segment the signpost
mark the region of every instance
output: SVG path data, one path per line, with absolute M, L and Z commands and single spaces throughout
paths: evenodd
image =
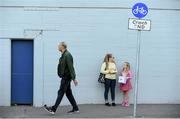
M 137 106 L 138 92 L 138 88 L 139 72 L 140 56 L 141 40 L 141 31 L 150 31 L 151 29 L 151 21 L 149 20 L 145 20 L 141 18 L 144 18 L 148 13 L 148 7 L 143 3 L 137 3 L 133 6 L 132 11 L 133 15 L 137 18 L 139 19 L 131 18 L 129 18 L 128 28 L 131 30 L 138 30 L 137 37 L 137 43 L 136 60 L 136 64 L 135 79 L 134 100 L 134 106 L 133 117 L 136 117 L 137 116 L 136 112 L 137 114 Z

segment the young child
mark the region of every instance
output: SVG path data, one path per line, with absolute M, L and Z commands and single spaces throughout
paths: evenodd
M 120 84 L 120 89 L 123 93 L 123 99 L 122 106 L 127 107 L 129 106 L 129 93 L 128 95 L 129 92 L 132 88 L 131 80 L 132 78 L 132 72 L 130 70 L 130 63 L 126 62 L 124 62 L 122 72 L 121 70 L 120 75 L 126 77 L 126 79 L 127 79 L 125 84 L 120 83 L 122 84 Z

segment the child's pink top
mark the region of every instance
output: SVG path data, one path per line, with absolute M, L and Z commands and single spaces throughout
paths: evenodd
M 128 71 L 128 75 L 127 76 L 129 80 L 133 78 L 133 75 L 131 71 Z M 121 71 L 120 75 L 122 76 L 122 72 L 124 71 Z
M 132 79 L 133 75 L 131 71 L 129 71 L 127 75 L 128 78 L 126 84 L 120 84 L 120 90 L 123 91 L 128 91 L 132 89 L 132 85 L 130 80 Z M 121 74 L 122 76 L 122 71 Z

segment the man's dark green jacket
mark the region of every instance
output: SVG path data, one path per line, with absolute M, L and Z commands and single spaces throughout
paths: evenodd
M 61 57 L 60 56 L 58 67 L 58 76 L 61 78 L 65 77 L 70 79 L 68 80 L 75 80 L 76 76 L 73 64 L 73 58 L 71 54 L 66 50 L 65 50 Z

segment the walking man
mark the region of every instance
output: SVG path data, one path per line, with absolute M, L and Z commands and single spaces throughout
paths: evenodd
M 74 78 L 76 78 L 76 76 L 73 64 L 73 58 L 69 51 L 67 50 L 67 46 L 65 42 L 61 42 L 58 46 L 58 50 L 61 52 L 62 56 L 60 57 L 57 71 L 58 75 L 61 79 L 61 82 L 60 87 L 58 91 L 58 95 L 55 103 L 54 106 L 50 107 L 48 107 L 45 105 L 44 104 L 44 109 L 50 113 L 54 115 L 64 95 L 65 93 L 67 97 L 73 108 L 72 110 L 67 113 L 75 113 L 79 112 L 79 109 L 72 93 L 71 86 L 71 81 L 73 81 L 76 87 L 78 85 L 78 81 Z

